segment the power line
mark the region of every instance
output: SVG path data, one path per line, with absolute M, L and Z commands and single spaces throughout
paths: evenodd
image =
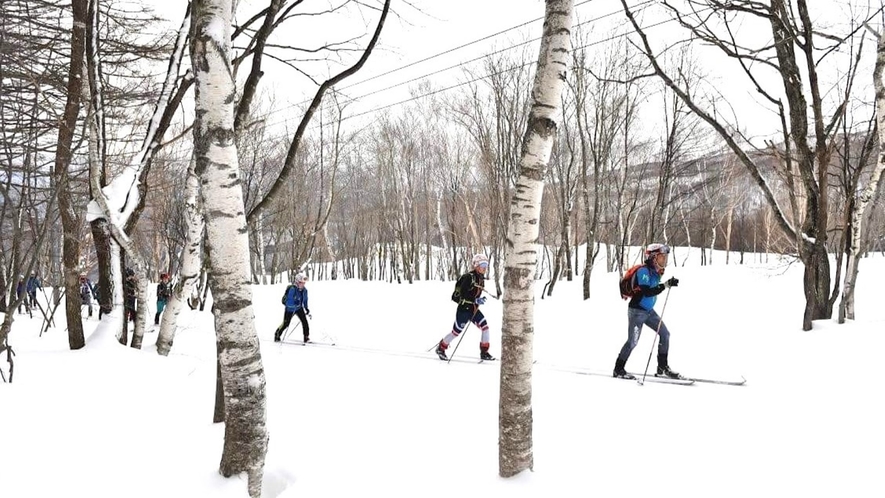
M 347 98 L 351 102 L 355 102 L 361 99 L 399 87 L 438 74 L 481 60 L 489 56 L 493 55 L 540 40 L 540 37 L 518 43 L 478 57 L 398 83 L 388 86 L 354 98 Z M 470 80 L 441 89 L 436 90 L 407 99 L 343 118 L 342 121 L 392 107 L 449 90 L 533 64 L 535 62 L 529 62 L 511 68 L 475 78 Z M 616 10 L 579 23 L 575 27 L 593 23 L 620 13 L 622 10 Z M 301 102 L 270 111 L 265 116 L 276 114 L 310 102 L 310 99 Z M 597 41 L 578 48 L 585 48 L 616 39 L 626 35 L 616 35 L 607 39 Z M 646 0 L 632 7 L 642 7 L 638 12 L 645 10 L 655 0 Z M 539 20 L 535 19 L 483 39 L 520 27 Z M 374 77 L 354 84 L 344 88 L 351 88 L 357 85 L 374 79 Z M 286 119 L 268 124 L 272 126 L 284 123 L 288 120 Z M 667 20 L 648 26 L 653 27 L 673 20 Z M 410 66 L 411 64 L 383 74 L 388 74 Z M 583 5 L 593 0 L 586 0 L 577 5 Z M 460 48 L 470 45 L 465 43 Z
M 488 57 L 494 55 L 531 43 L 538 41 L 542 37 L 538 37 L 503 48 L 445 68 L 392 85 L 354 98 L 350 98 L 351 101 L 355 101 L 417 81 L 419 81 L 431 76 L 479 61 Z M 576 27 L 599 21 L 603 19 L 620 13 L 620 11 L 615 11 L 581 22 L 573 27 Z M 633 7 L 635 8 L 642 7 L 653 2 L 655 0 L 646 0 L 643 2 Z M 637 11 L 641 12 L 644 8 Z M 341 90 L 343 90 L 350 87 L 346 87 Z M 592 0 L 587 0 L 584 3 Z
M 355 83 L 341 88 L 343 90 L 368 82 L 413 66 L 442 56 L 495 37 L 515 29 L 521 28 L 545 18 L 542 16 L 517 25 L 458 46 L 405 65 Z M 594 0 L 586 0 L 574 5 L 575 10 L 579 6 L 581 6 Z
M 461 45 L 407 64 L 335 90 L 340 92 L 382 77 L 462 49 L 483 41 L 493 38 L 509 31 L 523 27 L 543 19 L 543 16 L 522 23 Z M 416 78 L 390 86 L 350 100 L 352 101 L 385 91 L 443 72 L 474 62 L 486 56 L 482 56 L 443 69 L 432 72 Z M 311 102 L 312 97 L 268 112 L 265 116 L 286 111 Z M 506 47 L 490 54 L 485 55 L 491 55 L 515 48 L 540 39 L 537 38 Z M 619 10 L 582 23 L 592 22 L 616 14 Z M 575 8 L 593 1 L 594 0 L 585 0 L 575 5 Z M 638 6 L 653 2 L 655 0 L 646 0 Z
M 341 118 L 341 122 L 377 112 L 460 87 L 479 81 L 535 64 L 535 60 L 481 76 L 446 87 L 434 90 L 396 102 L 371 109 L 366 111 Z M 387 87 L 378 90 L 349 100 L 352 102 L 379 93 L 455 68 L 480 60 L 490 55 L 511 49 L 541 39 L 537 38 L 520 43 L 474 59 L 403 82 Z M 587 48 L 627 36 L 630 33 L 623 33 L 589 43 L 576 49 Z M 578 25 L 592 23 L 622 12 L 618 10 L 583 22 Z M 673 21 L 675 19 L 667 19 L 650 25 L 646 28 L 654 28 Z M 633 7 L 646 6 L 637 12 L 641 12 L 655 0 L 647 0 Z M 268 112 L 267 116 L 291 109 L 295 105 Z M 273 126 L 285 123 L 287 119 L 270 123 L 267 126 Z M 306 101 L 296 105 L 300 105 L 310 101 Z M 593 0 L 587 0 L 583 4 Z M 310 128 L 314 129 L 316 125 Z

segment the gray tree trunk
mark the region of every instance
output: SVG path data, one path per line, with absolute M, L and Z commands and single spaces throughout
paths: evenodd
M 86 344 L 82 323 L 78 281 L 80 249 L 79 235 L 80 221 L 73 204 L 73 193 L 70 185 L 69 170 L 72 157 L 72 144 L 80 109 L 82 86 L 82 73 L 85 55 L 88 0 L 72 0 L 73 21 L 70 62 L 67 87 L 67 99 L 63 116 L 59 123 L 56 155 L 54 167 L 55 174 L 58 179 L 58 201 L 63 231 L 62 250 L 63 254 L 66 313 L 69 345 L 71 349 L 80 349 Z
M 533 85 L 531 108 L 522 147 L 519 176 L 511 203 L 510 218 L 507 234 L 504 285 L 499 416 L 499 475 L 509 477 L 533 468 L 532 427 L 532 384 L 534 277 L 538 256 L 536 244 L 538 240 L 540 211 L 546 170 L 562 114 L 562 94 L 571 57 L 572 0 L 547 0 L 543 33 L 535 78 Z
M 220 465 L 220 473 L 226 477 L 241 473 L 247 474 L 249 494 L 253 498 L 259 498 L 268 441 L 266 422 L 266 383 L 255 326 L 250 281 L 248 233 L 235 141 L 234 122 L 235 83 L 231 67 L 231 36 L 232 0 L 195 0 L 193 4 L 193 20 L 191 58 L 195 74 L 195 90 L 194 155 L 202 189 L 202 200 L 206 220 L 207 248 L 210 269 L 220 370 L 225 404 L 225 440 Z

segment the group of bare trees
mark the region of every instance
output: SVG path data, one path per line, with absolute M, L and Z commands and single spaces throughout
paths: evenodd
M 840 147 L 844 158 L 854 146 L 851 139 L 865 130 L 848 121 L 856 113 L 857 87 L 870 89 L 870 85 L 858 85 L 866 26 L 876 18 L 881 22 L 882 6 L 861 8 L 859 17 L 830 25 L 812 15 L 807 0 L 773 0 L 767 5 L 750 1 L 691 0 L 662 2 L 663 9 L 687 32 L 687 38 L 717 48 L 723 64 L 732 64 L 742 73 L 747 87 L 756 91 L 778 122 L 779 140 L 770 142 L 761 153 L 751 154 L 736 124 L 725 119 L 715 105 L 709 105 L 682 73 L 665 67 L 656 47 L 625 0 L 620 1 L 639 39 L 638 46 L 650 63 L 653 71 L 690 109 L 713 129 L 754 179 L 772 212 L 779 231 L 786 237 L 804 264 L 804 285 L 806 304 L 802 329 L 811 330 L 813 320 L 829 318 L 840 291 L 840 264 L 835 285 L 831 285 L 829 253 L 833 252 L 857 255 L 861 250 L 860 237 L 843 237 L 839 247 L 830 243 L 830 230 L 836 226 L 848 233 L 852 232 L 851 223 L 860 221 L 872 193 L 878 190 L 879 173 L 868 176 L 870 188 L 865 201 L 856 203 L 853 192 L 842 199 L 849 207 L 840 217 L 830 204 L 836 190 L 832 177 L 838 166 L 833 159 Z M 842 168 L 865 168 L 869 156 L 862 153 L 853 161 L 842 162 Z M 773 176 L 774 171 L 780 172 L 788 200 L 778 198 Z M 756 31 L 739 29 L 742 23 L 758 26 L 772 36 L 759 37 Z M 865 102 L 867 116 L 874 115 L 868 90 Z M 854 281 L 857 267 L 846 278 L 847 285 Z M 858 216 L 843 214 L 852 209 L 861 209 Z
M 171 36 L 149 37 L 156 20 L 146 12 L 133 12 L 99 0 L 75 0 L 70 3 L 13 1 L 0 4 L 3 26 L 0 52 L 2 73 L 3 217 L 2 303 L 14 309 L 24 297 L 16 291 L 16 274 L 40 269 L 46 286 L 56 289 L 55 305 L 65 295 L 68 338 L 72 350 L 85 346 L 79 285 L 85 273 L 98 272 L 100 301 L 106 315 L 94 335 L 115 334 L 122 344 L 130 344 L 120 296 L 125 267 L 137 276 L 138 302 L 146 303 L 149 272 L 178 270 L 179 278 L 157 344 L 158 353 L 167 354 L 172 345 L 177 312 L 200 273 L 201 259 L 213 291 L 213 311 L 217 319 L 220 406 L 226 432 L 220 472 L 227 476 L 242 472 L 248 474 L 250 495 L 259 497 L 266 442 L 263 371 L 252 321 L 246 199 L 241 185 L 237 143 L 256 120 L 251 113 L 269 37 L 283 23 L 297 18 L 299 2 L 274 1 L 234 29 L 231 1 L 196 1 L 184 5 L 180 29 Z M 379 12 L 373 36 L 354 65 L 324 82 L 291 145 L 289 155 L 296 158 L 304 129 L 326 91 L 361 67 L 376 43 L 391 3 L 386 1 L 373 8 L 354 2 L 343 3 Z M 281 185 L 290 181 L 286 167 L 275 172 L 265 164 L 254 166 L 268 171 L 272 186 L 253 201 L 249 215 L 256 216 Z M 192 123 L 177 117 L 190 88 L 195 102 Z M 144 330 L 144 309 L 141 305 L 130 346 L 140 348 Z M 16 314 L 6 313 L 0 333 L 1 350 L 8 350 L 8 337 Z M 192 131 L 192 161 L 173 145 Z M 252 65 L 242 89 L 235 85 L 237 69 L 246 62 Z M 156 69 L 164 59 L 167 63 L 163 77 L 136 73 Z M 235 56 L 231 45 L 239 35 L 249 40 Z M 144 213 L 152 217 L 148 230 L 138 227 Z M 281 51 L 294 49 L 282 42 L 274 46 Z
M 223 473 L 248 472 L 252 496 L 259 494 L 265 444 L 263 370 L 254 336 L 249 283 L 273 283 L 307 267 L 318 278 L 383 279 L 396 282 L 455 278 L 472 252 L 489 252 L 496 288 L 506 290 L 502 379 L 502 476 L 530 467 L 531 282 L 546 277 L 549 296 L 558 280 L 582 277 L 585 300 L 596 258 L 604 251 L 608 271 L 620 271 L 629 263 L 626 248 L 655 241 L 701 248 L 701 264 L 711 264 L 714 250 L 757 252 L 794 254 L 805 264 L 805 330 L 817 319 L 829 318 L 840 294 L 839 319 L 854 317 L 853 296 L 861 255 L 881 248 L 885 218 L 875 209 L 882 187 L 883 52 L 881 7 L 830 26 L 814 20 L 806 0 L 743 1 L 684 0 L 632 7 L 622 0 L 623 18 L 599 41 L 573 16 L 571 0 L 548 0 L 540 53 L 514 45 L 464 67 L 464 84 L 444 93 L 432 80 L 415 86 L 412 101 L 362 120 L 352 119 L 351 97 L 335 87 L 362 68 L 377 43 L 391 3 L 342 0 L 328 10 L 364 9 L 375 14 L 362 39 L 308 49 L 291 45 L 280 29 L 311 13 L 299 1 L 271 0 L 257 11 L 234 13 L 231 0 L 195 0 L 183 6 L 179 29 L 149 37 L 157 21 L 150 13 L 121 10 L 102 0 L 11 0 L 0 3 L 0 288 L 0 311 L 14 309 L 23 298 L 15 290 L 19 275 L 39 272 L 57 307 L 64 299 L 69 343 L 74 350 L 85 345 L 78 285 L 80 274 L 98 275 L 100 305 L 112 317 L 100 327 L 132 347 L 141 347 L 144 319 L 140 316 L 130 340 L 122 310 L 122 277 L 127 266 L 137 274 L 139 302 L 148 300 L 147 283 L 163 271 L 176 275 L 173 295 L 156 344 L 161 355 L 171 351 L 178 314 L 193 292 L 202 293 L 211 285 L 218 340 L 219 406 L 227 427 Z M 307 74 L 317 86 L 303 108 L 284 108 L 298 119 L 294 131 L 282 130 L 269 116 L 283 111 L 260 85 L 269 61 L 307 75 L 293 52 L 331 54 L 343 50 L 341 69 Z M 697 51 L 715 47 L 719 63 L 733 65 L 773 118 L 777 135 L 759 144 L 720 97 Z M 656 40 L 648 33 L 650 19 L 680 27 L 677 39 Z M 0 330 L 0 346 L 5 346 L 15 315 L 8 312 Z M 741 28 L 742 23 L 765 28 L 766 37 Z M 836 254 L 836 278 L 831 280 L 830 254 Z M 868 39 L 876 40 L 878 57 L 872 57 Z M 53 311 L 40 308 L 48 322 Z

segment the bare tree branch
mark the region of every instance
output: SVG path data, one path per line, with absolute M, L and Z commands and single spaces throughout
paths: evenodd
M 290 175 L 295 163 L 296 154 L 298 150 L 303 136 L 309 122 L 319 106 L 325 92 L 341 81 L 355 73 L 364 65 L 370 55 L 378 40 L 390 7 L 391 0 L 385 0 L 383 9 L 375 31 L 365 51 L 356 64 L 326 81 L 320 86 L 298 127 L 289 148 L 285 162 L 279 176 L 262 199 L 249 212 L 247 219 L 250 222 L 272 201 L 282 187 L 286 178 Z

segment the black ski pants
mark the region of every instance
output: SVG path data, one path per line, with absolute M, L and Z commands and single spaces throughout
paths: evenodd
M 290 311 L 286 310 L 284 313 L 284 318 L 283 322 L 276 331 L 277 334 L 282 334 L 289 326 L 293 315 L 297 315 L 302 325 L 304 339 L 309 339 L 309 324 L 305 312 L 303 308 L 299 308 L 297 311 Z

